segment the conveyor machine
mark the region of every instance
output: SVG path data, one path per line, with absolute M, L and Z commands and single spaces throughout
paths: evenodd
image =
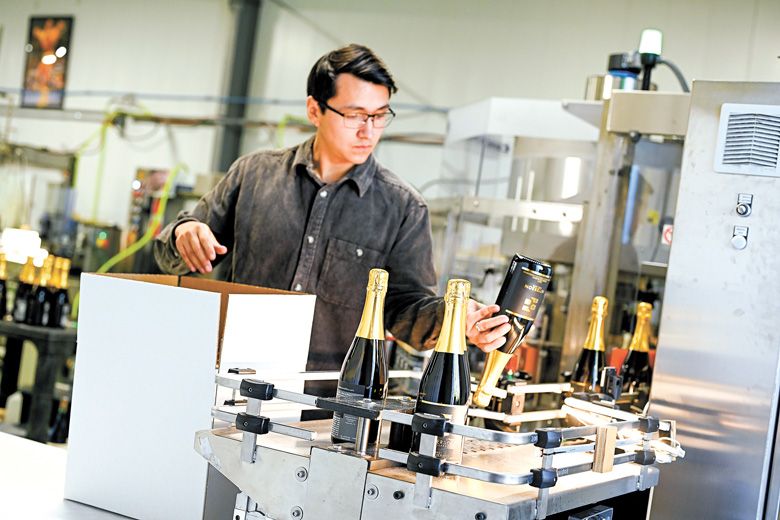
M 225 426 L 196 433 L 195 449 L 240 489 L 233 518 L 237 520 L 283 519 L 352 520 L 376 520 L 389 518 L 495 520 L 541 519 L 563 514 L 563 518 L 612 519 L 610 507 L 584 508 L 607 499 L 655 487 L 659 480 L 659 463 L 671 462 L 684 454 L 675 439 L 674 423 L 650 417 L 641 417 L 582 399 L 566 398 L 562 409 L 549 411 L 553 417 L 576 417 L 579 426 L 539 429 L 528 432 L 509 432 L 453 424 L 440 417 L 413 413 L 414 399 L 389 397 L 385 402 L 317 397 L 276 388 L 273 383 L 249 377 L 218 375 L 216 384 L 236 390 L 247 400 L 245 411 L 215 407 L 211 415 Z M 358 432 L 355 444 L 333 444 L 330 438 L 331 420 L 283 424 L 263 417 L 263 406 L 275 399 L 358 416 Z M 464 436 L 463 460 L 459 465 L 435 458 L 436 438 L 442 435 Z M 392 429 L 393 434 L 409 428 L 419 437 L 419 450 L 410 453 L 386 447 Z M 520 390 L 525 394 L 537 392 L 567 392 L 567 384 L 528 385 Z M 370 421 L 380 421 L 382 428 L 377 444 L 368 443 Z

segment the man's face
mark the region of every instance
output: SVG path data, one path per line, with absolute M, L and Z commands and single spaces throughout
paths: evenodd
M 366 161 L 379 141 L 384 128 L 375 128 L 372 117 L 359 128 L 348 128 L 342 116 L 332 110 L 321 111 L 316 101 L 310 97 L 307 101 L 307 116 L 317 128 L 317 137 L 320 142 L 321 149 L 333 162 L 355 164 L 361 164 Z M 351 74 L 344 73 L 336 77 L 336 95 L 327 101 L 328 106 L 344 114 L 364 113 L 369 115 L 388 111 L 390 94 L 387 87 L 362 80 Z

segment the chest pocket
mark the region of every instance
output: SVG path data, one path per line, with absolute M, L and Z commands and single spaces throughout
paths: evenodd
M 373 268 L 383 268 L 385 259 L 382 252 L 340 239 L 331 238 L 328 243 L 324 262 L 318 282 L 317 296 L 331 303 L 359 309 L 363 306 L 369 271 Z

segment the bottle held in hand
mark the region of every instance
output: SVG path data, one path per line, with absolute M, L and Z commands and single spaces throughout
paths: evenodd
M 499 314 L 507 314 L 511 328 L 506 337 L 506 342 L 498 349 L 490 352 L 487 356 L 474 398 L 474 406 L 485 407 L 490 403 L 492 389 L 494 389 L 505 367 L 530 330 L 542 305 L 546 291 L 552 275 L 552 268 L 547 264 L 519 255 L 514 255 L 496 301 L 500 308 Z

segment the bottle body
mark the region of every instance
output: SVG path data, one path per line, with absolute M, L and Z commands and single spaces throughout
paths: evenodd
M 470 283 L 465 280 L 449 280 L 445 300 L 445 311 L 443 323 L 435 349 L 422 375 L 414 413 L 425 413 L 443 416 L 453 424 L 465 424 L 471 395 L 470 388 L 470 376 L 465 337 L 466 307 L 470 291 Z M 463 438 L 456 435 L 446 434 L 436 439 L 435 457 L 452 462 L 458 463 L 462 460 Z M 412 451 L 420 451 L 421 434 L 412 434 Z
M 504 314 L 508 316 L 511 328 L 506 337 L 506 342 L 500 348 L 489 353 L 486 359 L 474 399 L 474 405 L 484 407 L 489 404 L 492 390 L 496 385 L 506 365 L 529 332 L 542 305 L 545 294 L 552 275 L 552 268 L 547 264 L 516 254 L 512 260 L 499 292 L 496 303 L 500 307 L 499 314 Z
M 600 375 L 605 366 L 605 353 L 602 351 L 587 349 L 584 348 L 582 351 L 574 368 L 571 381 L 574 391 L 596 392 L 600 389 L 599 381 Z
M 621 375 L 623 379 L 623 391 L 631 393 L 637 392 L 641 387 L 645 387 L 649 388 L 652 378 L 652 371 L 649 360 L 649 352 L 643 352 L 630 350 L 625 359 L 621 368 Z
M 337 397 L 341 399 L 363 399 L 382 400 L 386 398 L 387 390 L 387 362 L 385 354 L 385 340 L 356 337 L 353 341 L 344 362 L 337 388 Z M 357 431 L 357 417 L 339 412 L 334 412 L 332 431 L 331 437 L 334 442 L 355 442 Z M 378 431 L 378 421 L 372 421 L 369 431 L 368 443 L 376 442 Z
M 388 280 L 388 272 L 380 269 L 372 269 L 369 274 L 363 313 L 360 324 L 342 365 L 336 395 L 339 399 L 363 399 L 382 400 L 386 398 L 387 391 L 388 369 L 385 345 L 385 333 L 383 319 L 384 302 Z M 357 417 L 339 412 L 334 413 L 331 437 L 333 442 L 355 442 L 357 434 Z M 373 420 L 370 426 L 368 442 L 373 443 L 377 440 L 379 422 Z
M 28 301 L 33 290 L 33 285 L 35 277 L 35 268 L 32 257 L 29 256 L 19 276 L 19 282 L 16 290 L 12 314 L 13 320 L 18 323 L 25 323 L 28 310 Z
M 597 295 L 592 302 L 591 319 L 587 336 L 578 360 L 574 367 L 571 380 L 574 391 L 596 392 L 600 391 L 599 379 L 605 364 L 605 325 L 608 312 L 608 302 L 606 298 Z
M 34 287 L 28 299 L 28 303 L 25 323 L 36 326 L 48 326 L 50 314 L 51 306 L 50 292 L 48 286 L 52 275 L 54 259 L 52 256 L 47 256 Z
M 63 397 L 60 401 L 55 420 L 49 431 L 48 442 L 59 444 L 64 444 L 67 440 L 69 432 L 70 400 L 66 397 Z
M 4 319 L 8 311 L 7 306 L 7 275 L 6 258 L 4 253 L 0 253 L 0 320 Z
M 70 260 L 65 258 L 57 258 L 55 261 L 54 272 L 50 286 L 50 291 L 49 295 L 50 307 L 48 323 L 48 327 L 59 328 L 63 328 L 67 327 L 71 307 L 67 287 L 70 264 Z

